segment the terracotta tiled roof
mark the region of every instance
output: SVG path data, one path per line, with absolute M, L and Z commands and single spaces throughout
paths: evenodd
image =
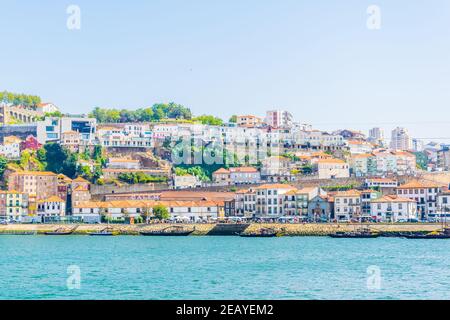
M 361 192 L 358 190 L 349 190 L 345 191 L 338 191 L 335 195 L 335 197 L 357 197 L 361 195 Z
M 235 168 L 230 168 L 229 170 L 230 172 L 234 172 L 251 173 L 255 173 L 259 171 L 256 168 L 252 167 L 237 167 Z
M 285 184 L 265 184 L 255 188 L 258 189 L 297 189 L 291 185 Z
M 77 178 L 72 181 L 74 182 L 78 182 L 89 183 L 89 181 L 88 181 L 82 177 L 80 176 L 77 177 Z
M 334 158 L 332 159 L 322 159 L 318 160 L 318 163 L 329 164 L 327 163 L 332 164 L 345 164 L 346 162 L 340 159 L 336 159 Z
M 375 203 L 386 203 L 403 202 L 410 202 L 415 203 L 416 201 L 412 199 L 399 197 L 392 195 L 386 195 L 388 196 L 384 196 L 378 199 L 373 200 L 370 202 Z
M 230 171 L 224 168 L 221 168 L 212 173 L 215 174 L 226 174 L 230 173 Z
M 12 174 L 14 175 L 28 175 L 45 176 L 56 176 L 58 175 L 52 172 L 44 171 L 17 171 Z
M 414 180 L 397 187 L 400 189 L 414 189 L 435 188 L 439 188 L 443 186 L 443 184 L 432 182 L 420 180 Z

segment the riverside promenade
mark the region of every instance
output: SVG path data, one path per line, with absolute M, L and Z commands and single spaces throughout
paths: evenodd
M 258 232 L 263 228 L 274 228 L 279 231 L 283 231 L 285 236 L 322 236 L 339 231 L 352 231 L 359 227 L 359 224 L 314 224 L 310 223 L 306 224 L 257 223 L 256 223 L 251 223 L 243 229 L 247 232 Z M 116 224 L 112 224 L 109 226 L 122 235 L 139 235 L 140 231 L 160 230 L 172 226 L 182 226 L 188 229 L 195 229 L 192 236 L 206 236 L 214 230 L 221 227 L 221 224 L 136 224 L 132 225 Z M 441 224 L 416 223 L 412 224 L 405 223 L 391 224 L 376 223 L 378 224 L 364 224 L 364 227 L 369 226 L 372 230 L 394 235 L 397 233 L 414 232 L 429 232 L 443 228 Z M 3 234 L 25 233 L 34 232 L 38 235 L 62 227 L 70 228 L 75 225 L 45 224 L 10 224 L 10 225 L 0 225 L 0 235 Z M 105 228 L 107 224 L 79 224 L 73 235 L 86 235 L 92 232 L 97 232 Z M 243 226 L 236 224 L 238 228 Z M 231 236 L 236 233 L 230 233 Z

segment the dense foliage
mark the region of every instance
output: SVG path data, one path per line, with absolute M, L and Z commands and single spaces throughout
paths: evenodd
M 153 206 L 153 211 L 154 217 L 161 220 L 165 220 L 170 218 L 170 215 L 167 208 L 164 206 L 159 204 L 154 207 Z
M 196 117 L 192 120 L 197 121 L 202 123 L 202 124 L 219 126 L 222 125 L 223 125 L 223 120 L 217 117 L 215 117 L 211 115 L 202 115 L 197 117 Z
M 35 107 L 39 104 L 41 103 L 41 98 L 38 96 L 34 95 L 20 94 L 3 91 L 5 92 L 0 92 L 0 101 L 5 101 L 14 105 L 21 105 L 29 107 Z
M 37 156 L 40 162 L 44 164 L 45 170 L 50 171 L 56 173 L 61 173 L 71 178 L 75 178 L 77 171 L 77 156 L 59 144 L 55 143 L 47 143 L 42 148 L 38 150 Z
M 192 119 L 192 114 L 190 109 L 178 104 L 172 103 L 165 104 L 159 103 L 147 108 L 141 108 L 136 110 L 116 109 L 108 109 L 96 107 L 88 116 L 96 118 L 99 123 L 114 123 L 137 122 L 141 122 L 158 121 L 164 119 Z
M 147 183 L 153 182 L 155 183 L 166 182 L 168 178 L 164 177 L 154 176 L 148 175 L 142 172 L 138 172 L 134 173 L 123 173 L 119 174 L 118 179 L 122 181 L 126 182 L 130 184 Z

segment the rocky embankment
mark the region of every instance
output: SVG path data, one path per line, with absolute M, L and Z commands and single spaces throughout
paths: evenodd
M 352 231 L 359 227 L 359 225 L 349 224 L 281 224 L 277 223 L 271 224 L 266 223 L 262 224 L 253 223 L 246 228 L 244 232 L 254 233 L 258 233 L 261 228 L 273 228 L 279 231 L 283 231 L 285 236 L 322 236 L 339 231 Z M 373 224 L 368 226 L 374 231 L 379 231 L 387 235 L 395 236 L 401 233 L 413 233 L 428 232 L 442 228 L 441 224 Z M 10 225 L 0 225 L 0 234 L 29 233 L 43 234 L 46 232 L 55 230 L 62 227 L 70 229 L 74 225 L 38 224 L 10 224 Z M 152 224 L 148 225 L 142 224 L 137 225 L 109 225 L 116 231 L 123 235 L 139 235 L 140 231 L 160 230 L 173 225 L 171 224 Z M 191 235 L 208 235 L 214 228 L 218 228 L 216 224 L 175 224 L 178 226 L 183 226 L 187 229 L 196 229 Z M 107 225 L 102 225 L 80 224 L 76 229 L 73 234 L 84 235 L 102 230 Z

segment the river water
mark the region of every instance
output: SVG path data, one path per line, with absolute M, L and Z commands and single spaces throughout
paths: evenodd
M 118 236 L 114 237 L 68 236 L 13 236 L 1 235 L 0 240 L 0 299 L 7 299 L 450 299 L 450 240 L 418 240 L 394 238 L 360 239 L 336 239 L 320 237 L 242 238 L 237 236 L 223 237 L 204 236 L 168 237 Z

